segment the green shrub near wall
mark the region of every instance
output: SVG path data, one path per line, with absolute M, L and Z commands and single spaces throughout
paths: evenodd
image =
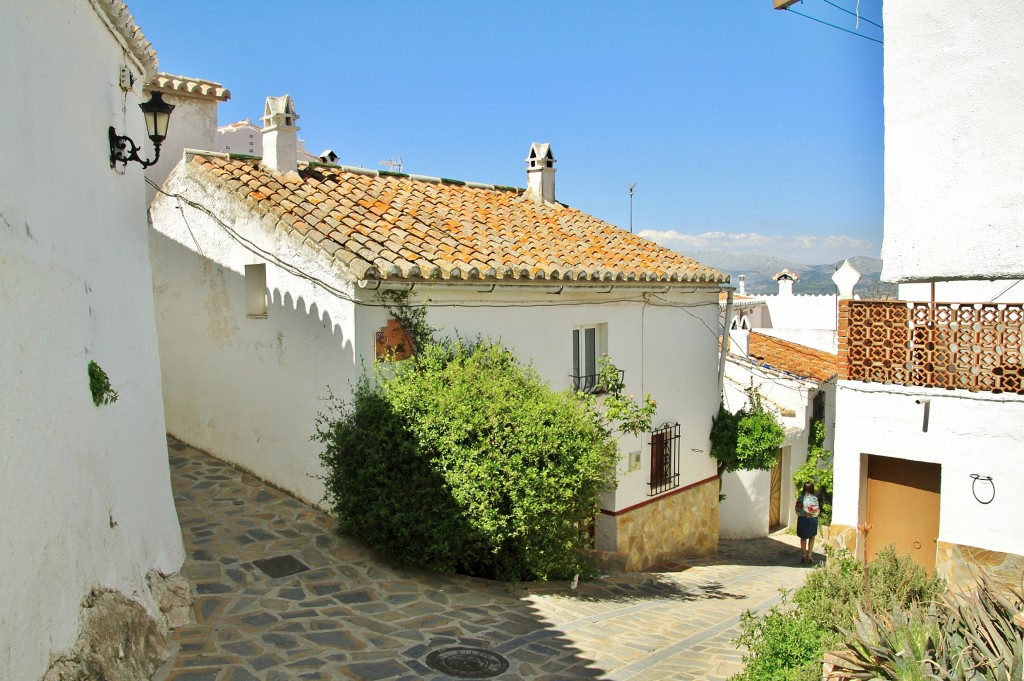
M 375 382 L 364 378 L 356 385 L 351 403 L 330 399 L 328 411 L 319 417 L 316 438 L 324 444 L 325 497 L 337 516 L 340 532 L 355 535 L 402 564 L 446 572 L 456 571 L 507 580 L 566 578 L 585 570 L 579 549 L 588 543 L 588 527 L 600 492 L 614 484 L 618 451 L 607 419 L 593 408 L 593 399 L 570 392 L 554 392 L 498 342 L 453 340 L 427 345 L 405 362 L 379 365 Z M 642 407 L 653 413 L 653 400 Z

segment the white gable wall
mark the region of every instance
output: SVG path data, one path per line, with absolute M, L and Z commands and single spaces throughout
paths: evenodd
M 908 281 L 1024 277 L 1024 171 L 1024 136 L 1021 125 L 1024 101 L 1024 4 L 1016 0 L 1002 0 L 988 3 L 885 3 L 883 12 L 887 38 L 885 48 L 885 229 L 882 252 L 884 281 Z
M 322 409 L 328 386 L 344 397 L 358 376 L 353 334 L 352 284 L 324 264 L 306 260 L 307 249 L 298 255 L 298 244 L 282 234 L 270 235 L 250 212 L 196 188 L 184 163 L 174 171 L 163 188 L 170 193 L 183 193 L 227 223 L 240 236 L 236 239 L 216 218 L 173 197 L 161 194 L 151 205 L 151 246 L 168 431 L 182 440 L 247 469 L 315 504 L 322 500 L 318 443 L 311 442 L 316 414 Z M 245 265 L 266 264 L 267 313 L 264 319 L 247 317 Z M 279 267 L 259 251 L 278 254 L 285 261 L 302 264 L 306 278 Z M 318 279 L 338 291 L 343 297 L 328 293 L 310 279 Z
M 14 6 L 9 2 L 0 13 L 0 42 L 12 60 L 0 72 L 2 147 L 0 169 L 0 379 L 0 514 L 5 520 L 0 549 L 0 678 L 26 681 L 42 677 L 53 654 L 68 650 L 78 633 L 81 600 L 96 586 L 115 590 L 141 601 L 159 618 L 144 578 L 149 569 L 171 574 L 181 566 L 184 553 L 170 488 L 146 233 L 143 169 L 133 163 L 123 177 L 109 168 L 107 127 L 146 142 L 138 88 L 125 96 L 118 86 L 120 66 L 128 62 L 139 80 L 140 68 L 123 51 L 89 2 L 65 0 Z M 92 403 L 87 372 L 89 359 L 100 363 L 120 397 L 116 403 L 98 407 Z

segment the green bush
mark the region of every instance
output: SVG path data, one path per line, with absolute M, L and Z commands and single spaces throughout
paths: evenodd
M 803 586 L 760 617 L 746 613 L 740 623 L 741 633 L 736 643 L 747 647 L 744 672 L 732 678 L 738 681 L 815 681 L 820 680 L 823 653 L 840 647 L 843 637 L 836 628 L 851 629 L 861 608 L 871 610 L 873 605 L 885 604 L 889 607 L 908 607 L 916 603 L 930 601 L 945 590 L 942 580 L 928 575 L 918 564 L 887 546 L 868 566 L 866 575 L 862 564 L 845 552 L 828 551 L 830 557 L 826 564 L 810 572 Z
M 749 404 L 734 414 L 730 412 L 721 403 L 718 415 L 714 417 L 710 435 L 711 445 L 710 455 L 717 460 L 718 475 L 739 470 L 769 470 L 776 464 L 779 449 L 785 438 L 785 431 L 772 413 L 764 408 L 762 397 L 755 387 L 747 391 Z
M 819 420 L 813 420 L 811 426 L 811 434 L 807 460 L 793 475 L 793 482 L 798 492 L 802 490 L 805 483 L 809 482 L 813 484 L 820 503 L 820 511 L 819 522 L 823 525 L 831 525 L 833 482 L 833 473 L 832 452 L 824 448 L 825 431 L 824 424 Z
M 357 536 L 400 563 L 445 572 L 455 571 L 507 580 L 566 578 L 584 570 L 579 550 L 588 543 L 588 528 L 599 493 L 614 484 L 618 452 L 608 419 L 593 408 L 593 399 L 571 392 L 554 392 L 498 342 L 447 341 L 425 345 L 408 361 L 379 366 L 375 382 L 360 380 L 349 404 L 330 398 L 328 412 L 318 417 L 316 438 L 324 444 L 325 497 L 337 516 L 340 531 Z

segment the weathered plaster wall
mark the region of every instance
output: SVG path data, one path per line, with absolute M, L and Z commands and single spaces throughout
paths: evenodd
M 886 30 L 885 63 L 885 229 L 882 252 L 884 280 L 901 282 L 940 279 L 1020 278 L 1024 273 L 1024 163 L 1024 131 L 1020 123 L 1024 105 L 1024 4 L 1016 0 L 1002 0 L 980 6 L 975 3 L 885 3 L 883 13 Z
M 170 487 L 147 245 L 143 170 L 134 164 L 121 176 L 109 168 L 108 125 L 136 140 L 146 139 L 138 91 L 124 94 L 118 86 L 120 66 L 128 62 L 138 79 L 142 71 L 124 52 L 89 1 L 57 1 L 26 4 L 6 3 L 0 11 L 0 42 L 9 56 L 0 76 L 6 103 L 0 110 L 0 158 L 0 386 L 0 513 L 5 523 L 0 539 L 0 678 L 29 681 L 42 677 L 53 655 L 69 649 L 77 638 L 82 600 L 94 587 L 118 591 L 142 602 L 152 616 L 160 617 L 145 580 L 150 568 L 169 574 L 180 568 L 184 554 Z M 87 368 L 90 359 L 103 366 L 120 397 L 115 404 L 97 407 L 91 401 Z
M 939 541 L 1024 555 L 1024 528 L 1012 520 L 1024 516 L 1024 468 L 1019 464 L 1024 456 L 1024 422 L 1021 418 L 1024 396 L 924 389 L 840 381 L 837 392 L 837 412 L 841 415 L 836 428 L 834 523 L 853 528 L 865 520 L 864 491 L 866 472 L 863 468 L 864 455 L 872 454 L 942 464 Z M 985 506 L 977 501 L 972 491 L 971 473 L 993 477 L 996 490 L 995 499 Z M 930 399 L 928 432 L 922 430 L 924 407 L 915 400 Z
M 171 194 L 183 192 L 213 215 L 162 194 L 151 204 L 153 276 L 168 431 L 183 441 L 239 465 L 315 504 L 323 495 L 318 443 L 309 441 L 329 387 L 344 398 L 360 371 L 353 340 L 352 285 L 324 264 L 296 255 L 301 246 L 280 232 L 270 233 L 251 213 L 195 189 L 186 165 L 174 170 L 164 188 Z M 247 317 L 245 265 L 265 264 L 268 307 L 265 318 Z M 283 260 L 303 264 L 305 277 L 280 268 L 242 244 L 246 239 L 259 251 L 278 254 Z M 336 291 L 331 294 L 310 279 L 318 279 Z

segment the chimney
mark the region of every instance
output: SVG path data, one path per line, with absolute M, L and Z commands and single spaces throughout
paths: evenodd
M 794 281 L 799 279 L 799 275 L 786 269 L 785 269 L 773 276 L 773 279 L 777 281 L 779 288 L 778 295 L 783 296 L 791 296 L 793 293 L 793 287 Z
M 840 299 L 851 299 L 854 297 L 853 292 L 854 288 L 861 278 L 860 272 L 846 259 L 837 269 L 831 278 L 837 287 Z
M 746 295 L 745 286 L 745 275 L 740 274 L 738 277 L 739 284 L 737 294 L 740 295 Z
M 555 203 L 555 159 L 548 143 L 535 143 L 531 145 L 529 154 L 526 160 L 527 166 L 527 187 L 526 194 L 537 203 Z
M 266 99 L 263 121 L 263 165 L 276 174 L 297 173 L 297 133 L 299 129 L 295 124 L 298 118 L 290 94 L 277 97 L 270 97 Z

